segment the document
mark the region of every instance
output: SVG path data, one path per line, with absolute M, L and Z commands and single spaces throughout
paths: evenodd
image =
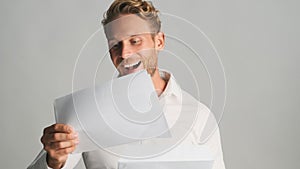
M 171 137 L 169 130 L 162 108 L 160 104 L 150 76 L 145 69 L 141 71 L 118 78 L 112 80 L 95 87 L 81 90 L 59 98 L 54 101 L 54 105 L 56 122 L 71 125 L 78 133 L 80 142 L 75 151 L 75 153 L 79 153 L 87 151 L 119 145 L 160 137 L 160 138 Z
M 174 148 L 162 155 L 150 158 L 140 159 L 125 159 L 121 158 L 118 162 L 118 169 L 129 169 L 127 168 L 134 169 L 162 169 L 160 168 L 167 169 L 211 169 L 213 165 L 214 160 L 211 153 L 208 148 L 209 147 L 197 145 L 190 145 L 182 144 Z M 147 151 L 144 146 L 138 145 L 132 145 L 131 147 L 127 147 L 126 151 Z M 150 148 L 152 147 L 148 147 L 148 149 Z

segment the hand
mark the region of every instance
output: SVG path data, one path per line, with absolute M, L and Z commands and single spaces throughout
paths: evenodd
M 71 126 L 63 124 L 54 124 L 44 129 L 43 136 L 41 137 L 41 141 L 47 153 L 47 162 L 48 166 L 55 169 L 59 169 L 63 167 L 67 159 L 69 154 L 74 151 L 76 147 L 79 142 L 77 133 Z

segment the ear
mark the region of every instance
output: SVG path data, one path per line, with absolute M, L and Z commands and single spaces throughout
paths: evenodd
M 157 50 L 163 50 L 165 45 L 165 36 L 163 32 L 159 32 L 159 34 L 158 32 L 156 36 L 155 34 L 155 46 Z

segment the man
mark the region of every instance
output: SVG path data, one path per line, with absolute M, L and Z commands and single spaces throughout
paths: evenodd
M 118 71 L 120 76 L 122 76 L 145 69 L 151 76 L 152 81 L 160 100 L 166 108 L 165 116 L 169 126 L 173 126 L 176 122 L 178 115 L 173 112 L 178 112 L 177 105 L 181 105 L 183 102 L 194 103 L 198 105 L 195 111 L 199 111 L 199 117 L 192 130 L 188 136 L 182 142 L 182 144 L 200 144 L 200 134 L 210 113 L 208 108 L 194 99 L 187 93 L 182 91 L 172 75 L 168 72 L 159 70 L 157 66 L 158 58 L 158 52 L 164 48 L 165 40 L 164 34 L 160 31 L 161 23 L 158 16 L 158 12 L 153 5 L 149 2 L 141 0 L 115 0 L 111 5 L 107 12 L 102 22 L 108 42 L 111 59 Z M 41 152 L 36 159 L 28 168 L 52 168 L 56 169 L 63 168 L 74 168 L 82 156 L 87 168 L 117 168 L 117 164 L 118 158 L 102 150 L 87 152 L 80 154 L 69 154 L 75 150 L 80 140 L 78 140 L 78 135 L 71 126 L 60 124 L 54 124 L 45 128 L 41 140 L 45 150 Z M 203 144 L 209 147 L 215 159 L 213 169 L 225 169 L 220 140 L 219 129 Z M 179 109 L 185 110 L 184 106 Z

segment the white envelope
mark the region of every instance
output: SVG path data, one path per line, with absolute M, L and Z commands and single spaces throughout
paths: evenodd
M 74 127 L 79 134 L 79 138 L 80 142 L 75 152 L 82 152 L 94 150 L 100 147 L 102 148 L 134 142 L 150 138 L 163 137 L 170 137 L 169 129 L 161 107 L 159 103 L 157 95 L 153 86 L 151 78 L 145 70 L 115 79 L 93 88 L 84 89 L 62 97 L 55 100 L 54 104 L 56 120 L 57 123 L 61 123 L 68 124 Z

